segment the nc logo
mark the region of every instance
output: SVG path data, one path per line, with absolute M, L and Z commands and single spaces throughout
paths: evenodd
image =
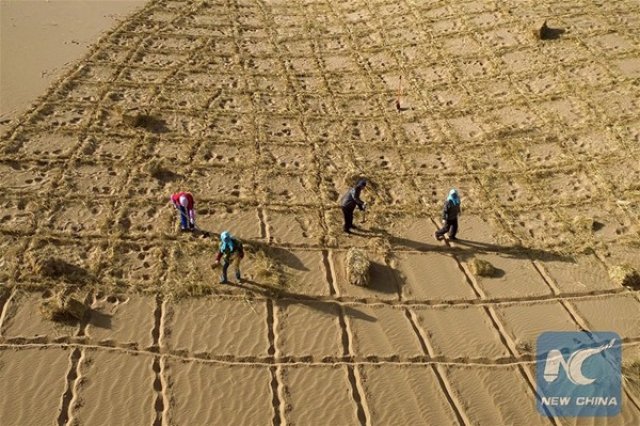
M 568 378 L 573 384 L 580 385 L 590 385 L 597 379 L 587 377 L 583 374 L 582 369 L 583 363 L 590 357 L 613 347 L 616 341 L 613 338 L 608 344 L 597 347 L 578 350 L 572 353 L 566 362 L 561 352 L 557 349 L 553 349 L 549 351 L 546 360 L 544 372 L 544 381 L 551 382 L 555 381 L 558 377 L 560 366 L 562 366 Z
M 537 409 L 543 416 L 588 417 L 614 416 L 620 413 L 622 401 L 621 397 L 622 383 L 621 367 L 622 347 L 620 337 L 614 332 L 544 332 L 537 338 L 536 361 Z

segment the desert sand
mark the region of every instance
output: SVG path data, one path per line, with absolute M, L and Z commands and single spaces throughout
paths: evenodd
M 4 133 L 11 125 L 12 120 L 18 119 L 37 98 L 45 94 L 50 85 L 66 73 L 69 66 L 84 56 L 88 47 L 98 39 L 100 34 L 110 29 L 114 24 L 145 4 L 144 0 L 31 0 L 27 1 L 15 0 L 3 0 L 0 4 L 0 102 L 0 132 Z
M 4 127 L 0 149 L 0 254 L 0 416 L 2 424 L 306 425 L 471 424 L 485 425 L 640 424 L 640 288 L 614 280 L 610 273 L 622 265 L 640 270 L 640 89 L 640 8 L 634 0 L 607 2 L 354 0 L 350 1 L 152 0 L 96 38 L 36 99 Z M 622 339 L 625 374 L 621 415 L 608 418 L 545 417 L 536 412 L 535 341 L 542 331 L 616 331 Z M 229 230 L 246 244 L 242 283 L 218 284 L 219 271 L 212 266 L 219 232 Z M 358 176 L 370 179 L 362 198 L 370 205 L 366 215 L 356 212 L 357 234 L 343 235 L 337 199 Z M 443 201 L 452 186 L 459 189 L 463 207 L 458 241 L 435 241 Z M 75 297 L 91 309 L 81 321 L 54 322 L 43 317 L 40 306 L 63 295 Z M 198 226 L 203 232 L 181 234 L 168 196 L 181 189 L 195 194 Z M 371 262 L 369 287 L 352 286 L 346 276 L 346 251 L 353 246 L 364 250 Z M 540 40 L 534 33 L 543 22 L 566 31 L 554 40 Z M 478 258 L 497 268 L 492 276 L 479 276 L 474 265 Z

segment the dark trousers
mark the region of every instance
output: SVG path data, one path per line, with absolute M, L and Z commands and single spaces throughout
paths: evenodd
M 443 227 L 436 231 L 436 235 L 440 236 L 440 237 L 444 236 L 445 233 L 449 232 L 449 236 L 454 239 L 456 235 L 458 230 L 458 222 L 457 218 L 453 219 L 448 219 L 443 226 Z
M 237 279 L 240 279 L 240 256 L 236 254 L 232 256 L 225 256 L 222 263 L 222 273 L 221 278 L 220 276 L 221 281 L 227 281 L 227 274 L 229 267 L 233 264 L 235 267 L 236 272 L 235 273 Z
M 349 231 L 353 226 L 353 215 L 355 208 L 356 207 L 342 207 L 343 214 L 344 218 L 344 226 L 343 228 L 345 232 Z
M 179 205 L 181 206 L 178 206 L 180 222 L 182 231 L 183 230 L 185 230 L 189 229 L 189 223 L 187 213 L 187 209 L 183 206 Z

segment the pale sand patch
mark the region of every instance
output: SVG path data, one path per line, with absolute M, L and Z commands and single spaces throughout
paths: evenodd
M 455 241 L 451 243 L 456 247 L 464 249 L 484 251 L 499 250 L 502 248 L 509 248 L 512 238 L 508 236 L 498 223 L 493 215 L 489 216 L 482 216 L 463 213 L 459 218 L 459 228 L 457 238 L 461 240 L 459 243 Z
M 287 249 L 275 250 L 269 250 L 269 256 L 275 261 L 285 268 L 286 290 L 293 293 L 314 296 L 329 296 L 331 292 L 330 284 L 327 280 L 327 274 L 323 252 L 312 250 Z
M 190 174 L 183 184 L 184 188 L 199 188 L 197 195 L 206 199 L 232 202 L 247 199 L 253 199 L 253 186 L 252 175 L 245 173 L 239 173 L 232 170 L 224 169 L 212 169 L 210 170 L 197 170 Z
M 611 289 L 616 287 L 611 281 L 605 266 L 593 255 L 579 255 L 568 261 L 558 260 L 543 260 L 539 262 L 552 279 L 559 290 L 564 293 L 587 293 L 598 290 Z
M 258 239 L 262 237 L 260 218 L 257 210 L 252 208 L 234 208 L 233 205 L 219 205 L 197 200 L 200 194 L 196 192 L 196 210 L 198 214 L 196 217 L 196 223 L 198 227 L 209 232 L 220 233 L 227 230 L 244 242 L 248 239 Z M 176 227 L 178 227 L 177 213 L 174 212 Z
M 306 425 L 325 425 L 329 424 L 342 425 L 358 423 L 356 405 L 351 396 L 351 390 L 348 377 L 347 366 L 327 366 L 326 367 L 306 368 L 289 367 L 281 369 L 282 379 L 285 389 L 286 418 L 293 424 Z
M 166 309 L 163 325 L 163 332 L 161 340 L 161 346 L 192 354 L 208 354 L 216 356 L 259 357 L 267 356 L 269 345 L 267 337 L 267 308 L 264 302 L 235 299 L 226 300 L 222 299 L 202 298 L 166 304 Z
M 15 118 L 27 108 L 51 83 L 62 75 L 63 70 L 85 53 L 89 44 L 93 43 L 101 33 L 114 26 L 117 21 L 132 13 L 147 2 L 137 0 L 103 1 L 43 1 L 3 1 L 0 10 L 2 33 L 0 93 L 2 94 L 0 105 L 0 115 L 1 121 Z M 5 124 L 0 124 L 0 131 L 5 131 Z M 26 50 L 30 51 L 28 55 L 23 54 Z
M 68 134 L 59 130 L 57 131 L 43 133 L 37 132 L 23 136 L 22 141 L 21 153 L 27 157 L 36 157 L 43 156 L 51 158 L 69 158 L 72 153 L 81 142 L 77 136 Z
M 80 364 L 81 378 L 74 382 L 68 366 L 61 371 L 86 406 L 68 408 L 79 417 L 109 409 L 94 400 L 111 391 L 118 406 L 136 402 L 132 422 L 177 424 L 375 424 L 381 422 L 515 424 L 545 422 L 534 410 L 535 397 L 516 365 L 466 366 L 470 362 L 529 362 L 537 334 L 548 329 L 574 330 L 578 327 L 559 301 L 532 299 L 614 288 L 599 282 L 605 268 L 584 257 L 566 266 L 549 248 L 570 253 L 592 247 L 608 266 L 640 260 L 636 249 L 623 249 L 622 241 L 635 241 L 638 125 L 634 79 L 637 74 L 635 10 L 622 4 L 587 5 L 576 15 L 573 5 L 559 5 L 557 25 L 568 30 L 558 41 L 538 41 L 526 26 L 549 13 L 548 1 L 513 7 L 478 1 L 440 5 L 413 2 L 309 4 L 263 2 L 231 8 L 216 2 L 158 2 L 95 46 L 92 55 L 49 92 L 0 153 L 0 178 L 7 200 L 1 220 L 2 279 L 16 287 L 84 284 L 71 273 L 45 279 L 27 267 L 34 257 L 56 257 L 85 270 L 99 294 L 83 339 L 104 345 L 94 363 Z M 242 287 L 217 285 L 219 270 L 211 270 L 216 243 L 175 232 L 176 214 L 167 203 L 170 192 L 189 189 L 196 197 L 199 227 L 215 233 L 228 229 L 249 244 Z M 635 340 L 637 293 L 563 302 L 584 326 L 612 327 Z M 34 312 L 6 299 L 10 291 L 1 291 L 0 304 L 3 338 L 20 337 L 22 330 L 37 341 L 81 339 L 77 326 L 64 336 L 30 321 Z M 362 197 L 372 206 L 366 216 L 356 211 L 356 223 L 370 230 L 345 237 L 337 197 L 346 191 L 345 174 L 366 176 L 373 182 Z M 435 242 L 433 237 L 448 188 L 458 187 L 464 201 L 458 242 Z M 341 257 L 349 247 L 362 247 L 374 261 L 372 289 L 347 286 Z M 147 109 L 159 125 L 136 129 L 123 122 L 122 111 L 132 107 Z M 476 279 L 465 266 L 475 257 L 490 260 L 500 271 L 497 277 Z M 254 249 L 269 246 L 266 252 L 287 285 L 272 286 Z M 115 366 L 124 356 L 121 368 L 137 369 L 133 385 L 121 392 L 108 386 L 129 377 Z M 166 294 L 164 300 L 127 294 L 110 299 L 112 287 Z M 635 407 L 627 401 L 624 414 L 614 421 L 639 422 Z M 474 289 L 488 300 L 479 306 L 457 302 L 475 297 Z M 123 355 L 132 348 L 156 350 L 158 354 Z M 589 231 L 591 217 L 606 224 L 601 230 Z M 145 400 L 124 398 L 139 387 Z M 461 365 L 424 365 L 424 358 Z M 402 76 L 401 112 L 394 107 Z M 352 357 L 372 364 L 339 365 Z M 188 292 L 215 296 L 184 300 Z M 607 317 L 620 305 L 621 319 Z M 250 365 L 256 361 L 274 362 L 271 367 Z M 55 392 L 59 407 L 66 396 Z
M 154 286 L 158 286 L 159 282 L 159 277 L 163 270 L 163 263 L 161 260 L 162 252 L 159 247 L 133 242 L 122 242 L 112 245 L 108 251 L 109 257 L 109 263 L 104 270 L 104 278 L 108 280 L 112 280 L 116 282 L 126 282 L 144 287 Z
M 413 329 L 405 309 L 379 305 L 368 307 L 355 305 L 352 309 L 357 309 L 358 314 L 347 315 L 346 321 L 351 328 L 353 351 L 355 355 L 366 357 L 394 357 L 403 359 L 425 355 L 420 345 L 418 337 Z
M 206 141 L 198 149 L 196 156 L 202 159 L 211 165 L 224 166 L 231 166 L 241 164 L 245 165 L 249 164 L 253 161 L 257 161 L 255 157 L 255 146 L 245 145 L 238 145 L 216 144 Z M 166 152 L 161 146 L 157 146 L 158 152 Z
M 40 312 L 40 304 L 44 296 L 34 293 L 32 294 L 18 294 L 9 302 L 2 326 L 1 335 L 5 338 L 19 338 L 55 341 L 65 341 L 76 335 L 78 330 L 78 325 L 70 325 L 52 322 L 44 318 Z
M 498 305 L 495 309 L 500 318 L 502 319 L 506 330 L 512 338 L 520 355 L 530 355 L 535 354 L 538 336 L 544 332 L 553 331 L 563 331 L 572 332 L 579 331 L 580 328 L 561 304 L 555 300 L 550 302 L 542 302 L 508 305 Z
M 551 290 L 528 258 L 516 257 L 505 255 L 487 253 L 476 257 L 480 259 L 488 261 L 495 267 L 499 269 L 500 275 L 495 277 L 473 277 L 476 281 L 487 297 L 496 298 L 532 296 L 537 296 L 551 294 Z
M 107 195 L 115 195 L 121 193 L 121 187 L 125 184 L 123 173 L 111 166 L 95 165 L 85 164 L 87 165 L 80 165 L 74 168 L 65 175 L 63 182 L 67 191 L 72 191 L 77 194 L 86 196 Z
M 289 209 L 281 210 L 270 209 L 265 211 L 265 219 L 267 226 L 268 235 L 272 238 L 274 243 L 285 244 L 314 244 L 318 242 L 322 233 L 322 229 L 320 225 L 319 215 L 313 214 L 313 212 L 297 211 L 290 207 Z
M 24 252 L 27 243 L 15 237 L 8 235 L 0 235 L 0 252 L 4 254 L 0 260 L 0 279 L 8 280 L 10 278 L 15 278 L 17 275 L 17 268 L 21 266 L 19 260 L 18 256 Z
M 273 417 L 271 381 L 271 375 L 268 368 L 260 366 L 231 366 L 173 361 L 165 361 L 165 372 L 168 385 L 164 392 L 169 402 L 165 418 L 169 424 L 268 424 Z
M 72 402 L 71 418 L 80 424 L 151 424 L 156 416 L 154 408 L 154 401 L 156 397 L 153 387 L 155 374 L 152 367 L 153 359 L 150 357 L 116 352 L 85 350 L 84 355 L 80 360 L 78 382 L 76 389 L 78 399 Z
M 67 370 L 69 369 L 69 351 L 56 348 L 51 348 L 45 351 L 38 349 L 24 349 L 18 350 L 4 349 L 0 351 L 0 412 L 2 412 L 2 423 L 9 425 L 45 424 L 51 424 L 55 422 L 58 414 L 61 395 L 65 392 Z
M 0 202 L 0 206 L 2 209 L 2 216 L 0 216 L 0 229 L 1 229 L 11 232 L 19 231 L 20 232 L 29 232 L 36 224 L 36 212 L 43 209 L 36 201 L 28 201 L 6 199 Z
M 107 137 L 89 137 L 88 142 L 83 148 L 86 154 L 92 154 L 96 160 L 115 160 L 113 161 L 121 160 L 129 156 L 129 152 L 133 146 L 129 138 L 115 135 L 110 135 Z
M 134 236 L 140 236 L 157 234 L 162 233 L 169 233 L 173 231 L 172 223 L 175 218 L 176 212 L 167 205 L 145 202 L 139 203 L 130 202 L 128 203 L 117 203 L 109 209 L 105 209 L 105 213 L 113 215 L 107 229 L 112 233 L 122 232 Z M 100 223 L 101 215 L 98 214 L 92 219 L 98 221 L 100 226 L 105 226 L 104 223 Z
M 479 306 L 443 307 L 414 307 L 413 310 L 416 315 L 419 325 L 425 332 L 433 350 L 433 356 L 444 356 L 448 358 L 484 358 L 493 359 L 508 356 L 509 352 L 502 343 L 498 332 L 493 325 L 484 308 Z M 456 325 L 456 329 L 453 333 L 451 328 L 452 324 Z
M 487 367 L 442 367 L 467 416 L 475 423 L 481 425 L 513 424 L 544 425 L 552 424 L 547 419 L 539 414 L 535 405 L 536 401 L 532 391 L 523 377 L 515 366 Z
M 610 246 L 605 250 L 602 251 L 603 258 L 609 268 L 621 265 L 626 264 L 640 271 L 640 247 L 619 245 L 617 246 Z
M 406 300 L 432 300 L 473 299 L 477 298 L 456 260 L 451 255 L 431 253 L 396 253 L 397 268 L 403 278 L 402 297 Z
M 277 327 L 275 331 L 276 340 L 275 344 L 277 356 L 313 357 L 314 358 L 339 357 L 345 354 L 342 345 L 342 336 L 339 323 L 340 310 L 338 304 L 322 302 L 296 302 L 282 301 L 277 304 Z
M 389 240 L 393 248 L 416 249 L 420 250 L 424 249 L 428 249 L 431 244 L 437 244 L 433 238 L 433 234 L 437 229 L 429 217 L 402 217 L 392 220 L 383 230 L 390 235 Z
M 88 200 L 87 202 L 75 203 L 62 203 L 55 206 L 52 210 L 47 224 L 46 225 L 50 230 L 69 234 L 97 234 L 103 232 L 106 228 L 108 224 L 108 219 L 113 213 L 113 206 L 111 203 L 99 200 Z
M 16 191 L 23 191 L 27 192 L 40 190 L 49 186 L 51 182 L 59 178 L 61 171 L 59 167 L 48 165 L 20 165 L 0 164 L 0 178 L 5 189 Z
M 428 368 L 409 366 L 380 365 L 361 367 L 364 388 L 367 402 L 372 418 L 381 424 L 450 424 L 455 422 L 455 415 L 447 401 L 432 369 Z
M 106 296 L 94 302 L 91 306 L 91 310 L 85 334 L 93 341 L 106 345 L 114 344 L 130 346 L 140 349 L 144 349 L 153 345 L 153 337 L 155 301 L 154 297 L 133 295 L 125 297 Z
M 570 302 L 585 320 L 592 330 L 614 331 L 620 335 L 622 339 L 629 338 L 636 338 L 640 336 L 640 300 L 635 296 L 631 294 L 624 294 L 581 300 L 574 300 Z M 615 313 L 611 312 L 612 306 L 615 306 Z M 602 312 L 609 312 L 611 313 L 603 316 Z
M 257 199 L 263 203 L 269 203 L 290 205 L 305 204 L 315 204 L 317 197 L 314 188 L 318 186 L 312 175 L 283 175 L 279 174 L 275 175 L 269 172 L 258 177 L 259 181 L 258 190 L 260 194 Z

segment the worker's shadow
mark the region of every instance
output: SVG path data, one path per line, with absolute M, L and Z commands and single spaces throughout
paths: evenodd
M 574 260 L 571 256 L 544 250 L 524 247 L 520 246 L 505 246 L 460 238 L 455 239 L 455 246 L 451 246 L 444 242 L 437 244 L 430 244 L 401 237 L 396 236 L 381 228 L 370 228 L 369 235 L 387 238 L 392 247 L 403 247 L 417 251 L 455 254 L 461 260 L 465 260 L 472 257 L 478 253 L 486 253 L 491 252 L 501 254 L 508 258 L 519 259 L 528 259 L 546 261 L 550 261 L 573 262 Z
M 87 323 L 95 327 L 105 329 L 111 329 L 112 325 L 111 321 L 112 315 L 104 313 L 94 309 L 90 309 L 88 318 Z
M 271 245 L 260 241 L 249 239 L 242 239 L 241 237 L 245 251 L 252 253 L 259 251 L 263 251 L 265 255 L 277 261 L 281 264 L 295 270 L 302 271 L 310 271 L 299 258 L 289 250 Z M 219 240 L 219 234 L 214 232 L 198 228 L 193 233 L 193 237 L 206 238 L 214 238 Z
M 378 319 L 351 306 L 345 305 L 341 305 L 334 301 L 303 294 L 295 293 L 266 284 L 256 282 L 251 280 L 243 279 L 242 282 L 233 284 L 237 287 L 244 289 L 261 296 L 275 300 L 285 299 L 281 302 L 289 304 L 297 304 L 302 305 L 329 315 L 339 316 L 341 306 L 344 314 L 349 317 L 375 323 Z
M 481 253 L 492 252 L 501 254 L 508 258 L 519 259 L 526 259 L 546 261 L 574 262 L 574 257 L 559 253 L 537 249 L 518 246 L 504 246 L 459 238 L 454 242 L 460 248 L 455 252 L 457 256 L 463 260 L 474 256 L 475 253 Z M 471 250 L 464 250 L 465 247 Z
M 369 281 L 365 290 L 386 294 L 396 294 L 401 295 L 402 291 L 401 289 L 404 284 L 404 280 L 398 271 L 385 264 L 377 262 L 371 262 L 369 272 Z

